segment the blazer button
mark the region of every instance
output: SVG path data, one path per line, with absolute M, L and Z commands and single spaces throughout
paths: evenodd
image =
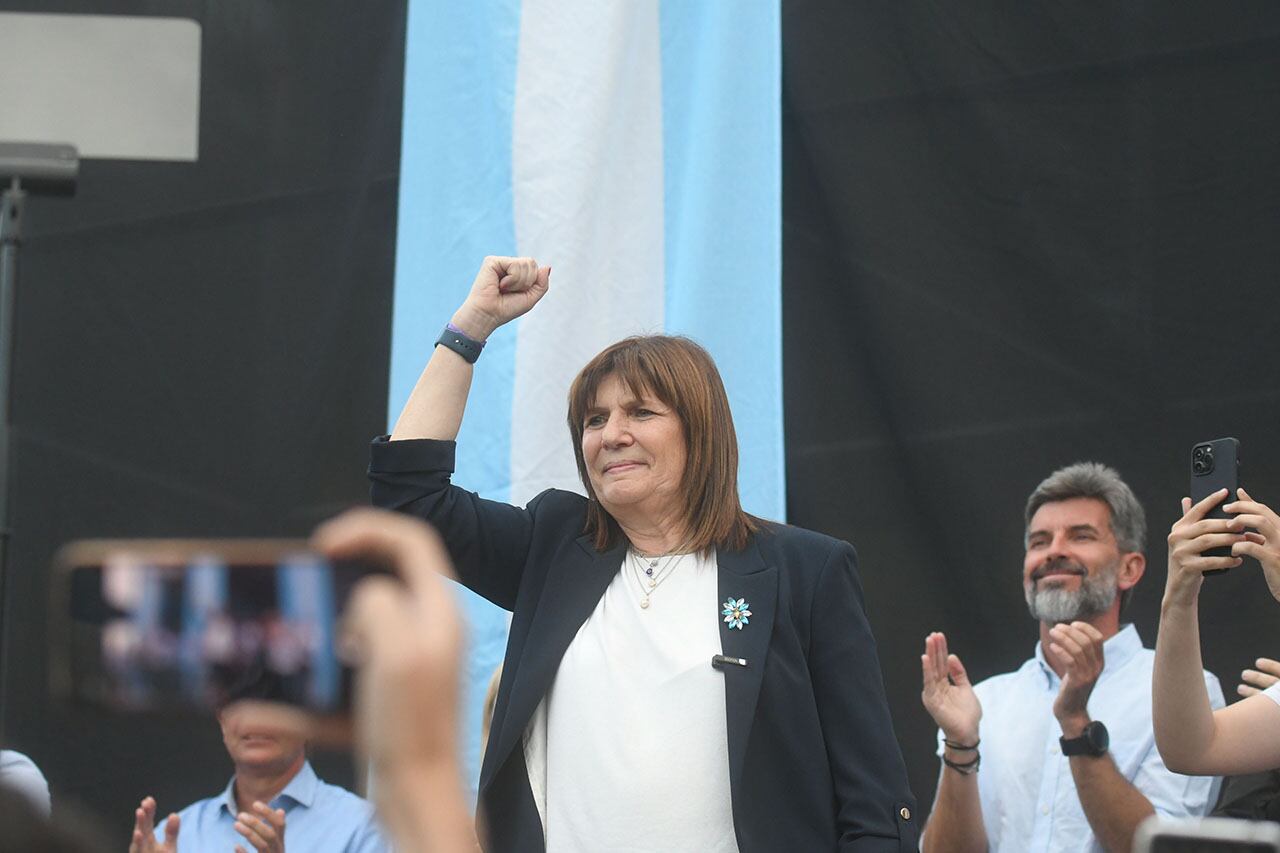
M 909 821 L 911 818 L 911 814 L 910 809 L 904 806 L 899 810 L 899 814 L 901 818 L 905 821 Z

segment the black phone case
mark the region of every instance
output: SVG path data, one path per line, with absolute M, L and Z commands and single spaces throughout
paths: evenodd
M 1190 498 L 1194 504 L 1220 489 L 1228 488 L 1228 496 L 1208 513 L 1207 518 L 1226 519 L 1232 517 L 1222 510 L 1222 505 L 1238 498 L 1236 491 L 1239 485 L 1239 442 L 1233 436 L 1209 441 L 1196 443 L 1191 450 Z M 1202 448 L 1208 448 L 1212 455 L 1212 469 L 1206 472 L 1198 472 L 1196 467 L 1197 451 Z M 1205 557 L 1230 556 L 1230 547 L 1210 548 L 1202 553 Z M 1228 570 L 1218 569 L 1204 572 L 1205 575 L 1218 574 Z

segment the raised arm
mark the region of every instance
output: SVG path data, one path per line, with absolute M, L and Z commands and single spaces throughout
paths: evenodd
M 461 617 L 439 575 L 450 575 L 449 559 L 438 536 L 424 524 L 400 515 L 373 510 L 353 510 L 319 527 L 313 539 L 315 548 L 334 557 L 368 559 L 395 568 L 399 582 L 382 575 L 364 579 L 353 591 L 344 624 L 343 650 L 358 667 L 355 695 L 355 719 L 358 744 L 376 774 L 375 797 L 377 810 L 401 853 L 472 853 L 479 847 L 463 785 L 457 738 L 460 657 L 463 643 Z
M 1184 516 L 1174 524 L 1169 535 L 1169 563 L 1166 590 L 1162 604 L 1153 682 L 1153 719 L 1157 746 L 1168 768 L 1182 773 L 1208 775 L 1249 773 L 1280 765 L 1280 707 L 1266 696 L 1254 696 L 1213 712 L 1203 680 L 1197 610 L 1199 593 L 1205 570 L 1239 567 L 1242 554 L 1259 559 L 1272 594 L 1280 600 L 1280 518 L 1266 506 L 1253 501 L 1240 489 L 1240 500 L 1223 506 L 1234 518 L 1223 520 L 1206 518 L 1209 511 L 1226 497 L 1225 488 L 1192 506 L 1189 499 L 1183 498 Z M 1232 556 L 1205 556 L 1204 551 L 1214 547 L 1230 547 Z M 1251 526 L 1258 532 L 1245 532 Z
M 1074 755 L 1068 761 L 1083 812 L 1101 847 L 1111 853 L 1126 853 L 1130 850 L 1137 826 L 1155 811 L 1153 804 L 1129 779 L 1122 775 L 1110 754 L 1099 755 Z M 1064 675 L 1053 709 L 1064 737 L 1071 739 L 1079 737 L 1091 721 L 1087 708 L 1090 695 L 1105 666 L 1104 637 L 1096 627 L 1085 621 L 1056 624 L 1049 632 L 1050 642 L 1046 652 L 1062 666 Z
M 550 267 L 539 267 L 534 259 L 489 256 L 484 259 L 467 298 L 451 319 L 451 325 L 473 341 L 483 343 L 497 328 L 529 311 L 548 292 Z M 393 429 L 391 439 L 456 439 L 463 415 L 472 379 L 473 365 L 448 347 L 437 346 L 413 390 Z

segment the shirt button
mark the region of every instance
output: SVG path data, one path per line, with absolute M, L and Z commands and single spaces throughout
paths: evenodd
M 905 821 L 909 821 L 911 818 L 911 813 L 908 807 L 902 807 L 899 812 L 900 817 Z
M 1044 806 L 1043 806 L 1041 810 L 1043 815 L 1047 815 L 1050 813 L 1050 809 L 1048 805 Z

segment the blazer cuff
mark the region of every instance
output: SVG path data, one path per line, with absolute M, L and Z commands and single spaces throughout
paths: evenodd
M 451 473 L 455 470 L 456 442 L 451 440 L 422 439 L 390 440 L 387 434 L 375 438 L 371 444 L 369 474 L 398 473 L 417 471 L 445 471 Z

